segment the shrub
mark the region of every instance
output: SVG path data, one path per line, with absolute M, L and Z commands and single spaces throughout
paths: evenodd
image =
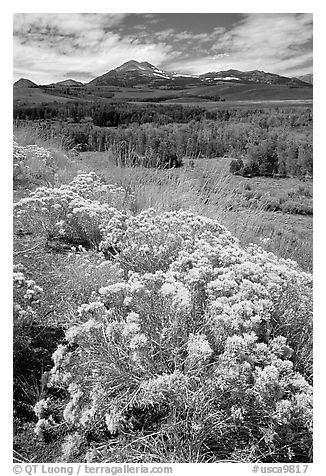
M 292 200 L 288 200 L 284 204 L 283 203 L 281 208 L 284 213 L 294 214 L 307 215 L 312 215 L 313 213 L 313 208 L 312 204 L 299 201 Z
M 101 288 L 92 302 L 80 306 L 75 322 L 66 332 L 67 345 L 60 345 L 53 355 L 54 366 L 51 372 L 51 387 L 68 389 L 70 397 L 62 417 L 72 432 L 63 447 L 65 460 L 120 461 L 172 461 L 177 462 L 216 461 L 225 459 L 253 461 L 310 461 L 312 410 L 312 391 L 307 379 L 310 371 L 304 361 L 312 356 L 305 340 L 306 330 L 311 324 L 311 276 L 300 271 L 294 262 L 279 259 L 254 245 L 244 250 L 225 228 L 215 221 L 184 212 L 156 215 L 152 210 L 133 218 L 123 217 L 109 221 L 104 230 L 105 238 L 101 246 L 119 249 L 115 259 L 121 268 L 121 280 Z M 288 297 L 286 307 L 281 305 L 285 291 Z M 290 347 L 285 337 L 295 336 Z
M 14 411 L 22 414 L 24 418 L 30 418 L 34 404 L 47 393 L 46 383 L 42 373 L 51 369 L 51 356 L 59 340 L 63 338 L 63 332 L 61 328 L 48 323 L 41 315 L 43 296 L 43 289 L 36 285 L 34 280 L 27 279 L 25 274 L 26 270 L 21 264 L 14 265 L 13 282 L 13 357 L 14 379 Z
M 107 285 L 119 280 L 121 272 L 117 264 L 107 260 L 103 254 L 93 250 L 87 250 L 81 247 L 73 248 L 63 256 L 54 272 L 60 280 L 65 283 L 66 307 L 70 306 L 72 311 L 78 308 L 82 300 L 89 301 L 92 295 L 99 287 Z M 69 319 L 68 312 L 64 319 Z
M 13 177 L 14 185 L 24 185 L 44 183 L 48 185 L 54 182 L 55 166 L 53 156 L 49 150 L 35 145 L 21 146 L 15 141 L 13 143 Z
M 131 167 L 140 166 L 150 168 L 163 168 L 167 169 L 172 168 L 180 168 L 183 164 L 181 158 L 178 157 L 175 151 L 175 147 L 170 141 L 161 141 L 155 149 L 149 145 L 142 153 L 136 151 L 136 146 L 129 141 L 122 140 L 117 143 L 115 141 L 110 149 L 117 166 L 124 167 Z
M 121 187 L 104 184 L 93 171 L 88 174 L 79 174 L 67 185 L 63 185 L 58 188 L 41 187 L 31 193 L 29 197 L 22 199 L 14 205 L 14 211 L 18 226 L 22 228 L 36 230 L 41 234 L 45 234 L 48 239 L 58 239 L 70 243 L 96 247 L 101 240 L 101 224 L 103 220 L 107 220 L 117 213 L 117 208 L 124 208 L 128 202 L 132 200 L 132 194 Z
M 282 210 L 282 204 L 280 198 L 267 198 L 265 202 L 265 209 L 268 211 L 276 212 Z
M 244 166 L 242 159 L 232 159 L 230 163 L 230 172 L 233 174 L 241 174 L 242 168 L 243 170 L 243 164 Z
M 189 211 L 167 212 L 159 215 L 151 208 L 134 217 L 123 213 L 117 214 L 103 226 L 103 232 L 104 239 L 100 244 L 100 249 L 105 250 L 112 249 L 117 252 L 117 260 L 122 264 L 124 271 L 149 272 L 155 270 L 166 270 L 177 257 L 182 248 L 192 250 L 196 247 L 200 237 L 209 241 L 217 242 L 223 245 L 237 241 L 224 227 L 215 221 L 196 215 Z
M 18 264 L 14 265 L 13 280 L 14 285 L 13 290 L 14 312 L 14 322 L 17 322 L 21 320 L 33 320 L 35 317 L 37 308 L 40 303 L 40 298 L 42 297 L 43 291 L 42 287 L 37 286 L 34 280 L 28 280 L 24 273 L 25 269 L 22 264 Z

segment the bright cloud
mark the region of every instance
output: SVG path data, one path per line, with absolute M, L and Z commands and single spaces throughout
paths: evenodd
M 132 58 L 141 61 L 145 59 L 154 63 L 160 63 L 173 55 L 172 47 L 159 41 L 154 43 L 137 36 L 123 35 L 116 30 L 126 16 L 125 14 L 17 14 L 14 19 L 14 61 L 18 77 L 23 70 L 25 76 L 39 83 L 51 82 L 67 76 L 67 72 L 83 71 L 83 75 L 77 75 L 76 79 L 85 79 L 85 72 L 90 79 L 107 71 Z
M 185 59 L 181 62 L 176 61 L 172 63 L 173 68 L 182 68 L 189 73 L 203 73 L 209 71 L 228 69 L 252 70 L 259 69 L 281 74 L 302 74 L 312 71 L 312 47 L 304 47 L 312 38 L 312 14 L 249 14 L 231 29 L 223 31 L 219 28 L 209 36 L 213 41 L 211 49 L 203 56 L 194 60 L 190 58 Z
M 195 74 L 233 68 L 243 70 L 261 69 L 267 71 L 289 75 L 302 74 L 312 71 L 312 14 L 251 14 L 237 15 L 237 19 L 230 25 L 223 26 L 223 14 L 218 14 L 216 26 L 201 24 L 201 28 L 187 28 L 186 14 L 179 26 L 175 23 L 171 26 L 162 14 L 82 14 L 34 13 L 36 14 L 14 14 L 14 79 L 23 76 L 42 84 L 70 77 L 83 81 L 87 81 L 131 59 L 146 61 L 169 70 Z

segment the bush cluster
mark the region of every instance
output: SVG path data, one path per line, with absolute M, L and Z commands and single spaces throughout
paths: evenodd
M 243 158 L 233 159 L 230 164 L 230 173 L 246 176 L 277 176 L 281 177 L 296 176 L 300 177 L 305 176 L 312 177 L 313 171 L 313 158 L 312 145 L 303 140 L 295 141 L 292 139 L 285 139 L 274 134 L 273 137 L 262 138 L 259 143 L 248 144 L 246 153 Z
M 25 185 L 31 183 L 44 183 L 49 184 L 54 182 L 55 166 L 54 157 L 48 149 L 36 145 L 20 146 L 14 139 L 13 146 L 13 179 L 14 185 Z
M 246 188 L 243 190 L 240 188 L 236 190 L 236 195 L 239 200 L 234 200 L 234 197 L 228 199 L 226 206 L 228 210 L 234 210 L 240 207 L 250 208 L 251 210 L 258 209 L 262 209 L 266 211 L 277 212 L 281 211 L 282 213 L 301 215 L 313 215 L 313 202 L 311 194 L 308 189 L 303 188 L 303 192 L 291 191 L 286 194 L 276 197 L 269 194 L 264 194 L 260 191 L 251 190 L 250 184 L 246 183 Z
M 15 416 L 19 415 L 24 419 L 30 419 L 33 414 L 33 407 L 46 391 L 46 385 L 42 375 L 51 368 L 51 356 L 59 340 L 63 338 L 63 329 L 47 322 L 46 316 L 42 316 L 42 306 L 44 298 L 43 289 L 26 276 L 26 270 L 22 264 L 14 265 L 13 280 L 13 359 L 14 380 L 13 384 L 14 396 L 14 408 Z
M 159 215 L 152 209 L 133 217 L 122 213 L 108 220 L 103 229 L 104 238 L 100 246 L 103 250 L 116 249 L 114 259 L 121 269 L 118 280 L 100 288 L 90 302 L 81 305 L 75 319 L 66 333 L 67 344 L 59 346 L 53 356 L 54 362 L 50 383 L 51 387 L 67 389 L 69 397 L 62 416 L 70 434 L 63 445 L 63 460 L 68 461 L 172 461 L 179 462 L 231 460 L 238 461 L 307 461 L 311 458 L 312 418 L 311 359 L 311 318 L 311 275 L 301 272 L 293 261 L 278 259 L 255 245 L 243 250 L 236 239 L 218 222 L 186 212 L 172 212 Z M 42 418 L 42 429 L 54 423 Z
M 14 271 L 15 396 L 20 400 L 24 391 L 21 381 L 24 372 L 27 378 L 39 377 L 41 361 L 49 371 L 49 350 L 55 348 L 48 390 L 31 399 L 37 420 L 35 431 L 46 443 L 48 435 L 66 434 L 61 456 L 63 461 L 116 462 L 213 462 L 224 460 L 250 462 L 311 461 L 312 423 L 312 276 L 301 271 L 294 261 L 280 259 L 252 244 L 244 249 L 225 227 L 218 222 L 187 211 L 160 213 L 150 209 L 134 216 L 128 211 L 134 198 L 129 190 L 113 185 L 105 185 L 95 173 L 79 174 L 72 182 L 59 188 L 41 187 L 15 205 L 15 214 L 19 227 L 35 229 L 50 238 L 95 248 L 90 255 L 80 247 L 67 256 L 67 273 L 76 264 L 81 272 L 73 277 L 80 306 L 71 310 L 66 322 L 65 340 L 58 344 L 63 329 L 43 325 L 40 310 L 42 289 L 26 278 L 24 269 L 19 264 Z M 93 281 L 90 289 L 83 290 L 87 280 Z
M 96 247 L 102 239 L 101 228 L 101 223 L 116 214 L 119 208 L 125 208 L 133 199 L 132 193 L 128 190 L 117 186 L 105 184 L 93 171 L 88 174 L 79 173 L 69 184 L 58 187 L 39 187 L 27 197 L 14 204 L 14 212 L 17 224 L 22 230 L 31 229 L 45 235 L 49 240 L 53 239 L 62 240 L 68 243 Z

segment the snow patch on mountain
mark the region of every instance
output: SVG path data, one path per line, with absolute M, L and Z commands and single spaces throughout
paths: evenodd
M 161 77 L 168 79 L 170 79 L 170 77 L 164 74 L 153 72 L 153 75 Z
M 176 77 L 185 77 L 196 78 L 199 76 L 193 75 L 183 74 L 179 74 L 173 73 L 173 76 Z
M 231 80 L 235 80 L 240 81 L 240 78 L 234 77 L 215 77 L 214 80 L 224 80 L 222 81 L 226 80 L 228 81 Z

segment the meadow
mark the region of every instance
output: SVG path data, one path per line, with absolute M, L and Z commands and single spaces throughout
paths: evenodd
M 74 87 L 52 86 L 41 86 L 34 88 L 14 88 L 14 103 L 24 105 L 75 102 L 92 103 L 100 101 L 104 103 L 114 103 L 119 101 L 182 102 L 193 101 L 194 103 L 206 102 L 205 107 L 213 108 L 226 107 L 238 107 L 239 103 L 243 103 L 250 108 L 252 104 L 277 103 L 281 106 L 287 104 L 312 105 L 313 90 L 310 86 L 297 88 L 282 84 L 261 84 L 257 83 L 241 84 L 223 82 L 215 85 L 206 85 L 178 86 L 174 84 L 172 88 L 168 86 L 163 87 L 141 86 L 99 86 L 91 85 Z M 218 103 L 221 99 L 225 104 Z
M 312 178 L 304 173 L 285 177 L 259 176 L 248 177 L 230 173 L 232 154 L 199 158 L 198 154 L 182 155 L 182 166 L 177 168 L 149 167 L 118 160 L 117 142 L 107 144 L 106 150 L 77 152 L 68 148 L 59 134 L 45 135 L 28 121 L 15 129 L 14 172 L 14 459 L 23 462 L 85 461 L 92 462 L 312 462 Z M 292 113 L 293 132 L 303 145 L 309 135 L 309 113 Z M 286 141 L 291 133 L 284 129 L 285 113 L 280 111 L 279 119 Z M 177 133 L 177 126 L 165 127 L 168 134 Z

